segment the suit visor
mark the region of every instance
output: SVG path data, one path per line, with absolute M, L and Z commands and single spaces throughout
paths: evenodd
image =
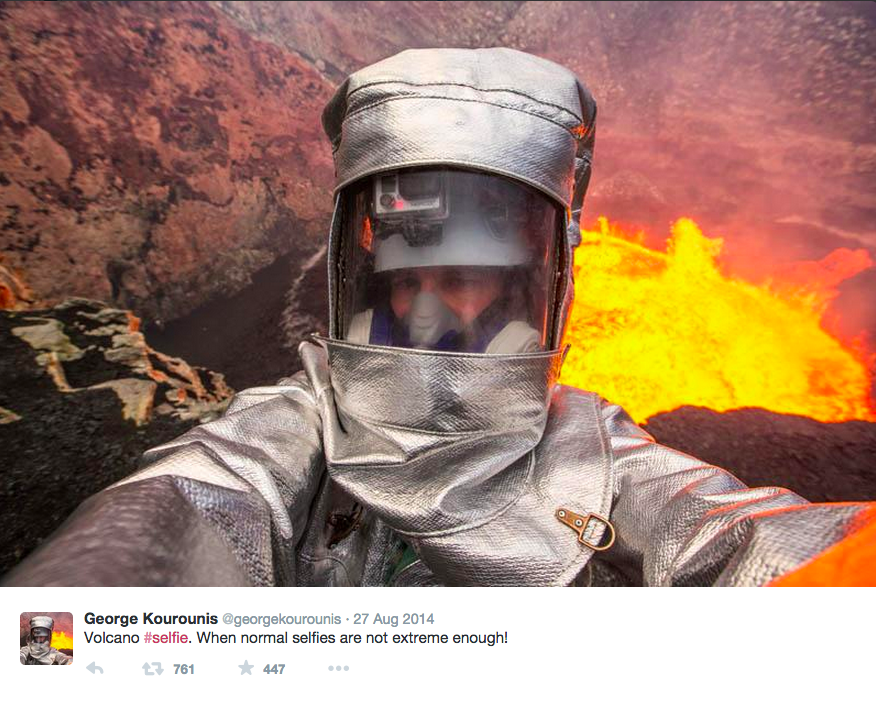
M 554 303 L 559 233 L 563 214 L 548 197 L 522 184 L 500 176 L 448 169 L 422 169 L 383 173 L 364 179 L 344 190 L 342 239 L 338 254 L 338 313 L 342 338 L 355 343 L 456 352 L 511 353 L 545 350 Z

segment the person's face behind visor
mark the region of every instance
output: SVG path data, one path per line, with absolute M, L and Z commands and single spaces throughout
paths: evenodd
M 32 653 L 37 654 L 46 653 L 49 649 L 51 637 L 51 631 L 45 628 L 38 627 L 31 630 L 31 638 L 29 643 L 29 647 Z
M 552 316 L 557 234 L 561 215 L 551 200 L 527 187 L 501 177 L 461 171 L 424 170 L 384 173 L 354 185 L 346 194 L 344 238 L 340 255 L 339 325 L 346 340 L 376 345 L 481 353 L 513 353 L 543 350 L 549 342 L 547 332 Z
M 396 270 L 390 273 L 390 304 L 395 317 L 401 319 L 409 317 L 415 300 L 424 293 L 436 294 L 446 306 L 459 320 L 462 325 L 470 325 L 493 302 L 500 297 L 503 290 L 503 277 L 500 269 L 472 267 L 428 267 Z

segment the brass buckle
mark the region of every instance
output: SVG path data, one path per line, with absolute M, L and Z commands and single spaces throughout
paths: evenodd
M 556 516 L 560 521 L 574 530 L 578 535 L 578 541 L 582 544 L 595 551 L 604 551 L 609 549 L 615 542 L 616 534 L 613 525 L 606 519 L 596 514 L 590 513 L 583 515 L 578 514 L 566 508 L 559 508 L 556 512 Z M 591 520 L 591 519 L 604 524 L 605 530 L 600 541 L 604 540 L 605 533 L 609 533 L 609 540 L 607 544 L 601 546 L 598 542 L 594 544 L 584 538 L 584 534 Z

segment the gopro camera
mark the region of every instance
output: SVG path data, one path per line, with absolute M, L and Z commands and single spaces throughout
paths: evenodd
M 402 219 L 412 214 L 416 214 L 418 218 L 438 220 L 447 218 L 449 209 L 447 200 L 444 173 L 434 171 L 413 171 L 411 172 L 396 172 L 379 175 L 374 178 L 374 208 L 376 218 L 385 220 Z

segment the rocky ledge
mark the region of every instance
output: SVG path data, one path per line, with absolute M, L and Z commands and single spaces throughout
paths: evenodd
M 83 499 L 134 471 L 142 452 L 222 413 L 233 395 L 222 376 L 150 348 L 139 329 L 139 319 L 131 313 L 94 300 L 70 299 L 52 308 L 0 312 L 0 464 L 3 474 L 0 483 L 0 572 L 10 567 L 53 531 Z

